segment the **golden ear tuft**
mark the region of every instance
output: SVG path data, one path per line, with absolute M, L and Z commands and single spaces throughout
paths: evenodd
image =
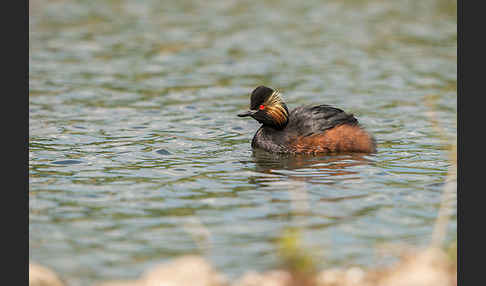
M 273 93 L 265 100 L 265 105 L 279 105 L 284 102 L 283 101 L 280 93 L 276 88 Z

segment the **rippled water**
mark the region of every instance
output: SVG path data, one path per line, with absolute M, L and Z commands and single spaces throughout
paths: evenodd
M 304 231 L 306 245 L 320 249 L 321 266 L 375 265 L 381 261 L 376 253 L 377 246 L 385 242 L 423 245 L 429 242 L 449 165 L 447 143 L 441 140 L 432 118 L 455 140 L 456 130 L 456 6 L 455 1 L 196 1 L 29 1 L 29 257 L 58 271 L 72 285 L 82 285 L 104 279 L 134 278 L 153 264 L 187 253 L 198 253 L 205 256 L 219 269 L 232 278 L 249 269 L 262 270 L 274 267 L 278 264 L 274 242 L 286 227 L 299 227 Z M 258 126 L 256 121 L 235 116 L 249 105 L 249 92 L 260 83 L 280 89 L 290 109 L 302 104 L 331 104 L 353 113 L 378 141 L 378 153 L 373 155 L 307 156 L 279 156 L 251 150 L 250 141 Z M 455 203 L 447 239 L 457 236 Z

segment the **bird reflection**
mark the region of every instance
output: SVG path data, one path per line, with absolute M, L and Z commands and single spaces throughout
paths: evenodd
M 351 179 L 360 172 L 351 169 L 351 167 L 368 164 L 372 162 L 367 158 L 368 154 L 350 154 L 328 155 L 317 156 L 313 155 L 299 155 L 279 154 L 271 153 L 260 150 L 253 150 L 252 158 L 256 166 L 255 171 L 266 174 L 277 174 L 284 175 L 293 180 L 304 181 L 312 180 L 318 183 L 326 183 L 322 179 L 328 179 L 333 176 L 345 176 Z

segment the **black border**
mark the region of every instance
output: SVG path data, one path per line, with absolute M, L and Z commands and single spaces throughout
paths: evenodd
M 13 182 L 6 184 L 5 192 L 10 192 L 15 196 L 16 202 L 4 201 L 13 209 L 7 208 L 9 213 L 5 215 L 6 220 L 4 233 L 11 234 L 12 243 L 4 244 L 8 249 L 8 260 L 12 257 L 13 265 L 9 265 L 9 271 L 4 271 L 9 277 L 4 281 L 16 281 L 8 284 L 29 285 L 29 279 L 29 194 L 29 177 L 28 173 L 29 155 L 28 148 L 29 142 L 29 44 L 29 0 L 13 1 L 3 10 L 8 22 L 4 23 L 6 31 L 2 35 L 10 35 L 3 38 L 3 43 L 9 43 L 12 54 L 7 54 L 7 67 L 13 67 L 6 72 L 14 80 L 6 80 L 11 87 L 2 98 L 13 97 L 18 108 L 7 106 L 14 112 L 8 112 L 9 118 L 3 122 L 15 131 L 6 137 L 22 138 L 21 142 L 15 141 L 15 146 L 6 152 L 9 158 L 6 168 L 12 175 L 7 178 Z M 11 167 L 9 163 L 15 163 L 15 168 Z M 15 119 L 9 115 L 15 113 Z M 9 152 L 14 150 L 19 152 Z M 25 162 L 19 158 L 24 158 Z M 17 215 L 19 209 L 21 213 Z
M 2 191 L 3 195 L 0 215 L 2 219 L 2 248 L 7 266 L 2 273 L 2 284 L 17 285 L 28 285 L 29 242 L 28 185 L 29 181 L 28 170 L 28 151 L 29 131 L 28 127 L 29 113 L 28 103 L 29 85 L 28 79 L 29 55 L 29 0 L 23 1 L 10 1 L 2 10 L 1 24 L 2 40 L 2 67 L 3 71 L 2 86 L 3 111 L 2 116 L 2 162 L 4 166 L 2 173 Z
M 457 193 L 458 241 L 457 245 L 458 263 L 458 285 L 479 285 L 484 278 L 482 277 L 483 269 L 484 243 L 486 239 L 484 233 L 484 201 L 480 197 L 485 190 L 484 181 L 477 180 L 484 176 L 484 168 L 480 165 L 484 149 L 484 142 L 482 138 L 485 128 L 477 125 L 484 124 L 484 105 L 480 101 L 484 96 L 484 84 L 486 77 L 484 72 L 486 44 L 484 42 L 484 33 L 485 21 L 484 8 L 481 1 L 475 1 L 457 0 L 458 33 L 457 42 L 458 50 L 457 59 L 458 71 L 457 75 L 458 143 L 458 189 Z M 466 49 L 464 45 L 466 36 L 468 40 Z M 463 84 L 466 77 L 467 87 Z M 465 72 L 466 65 L 470 69 Z M 467 3 L 466 8 L 463 3 Z M 473 162 L 474 158 L 478 162 Z

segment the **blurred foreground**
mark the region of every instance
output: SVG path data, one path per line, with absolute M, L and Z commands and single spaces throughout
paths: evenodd
M 305 275 L 292 269 L 273 270 L 260 273 L 254 272 L 248 272 L 231 282 L 203 258 L 198 256 L 184 256 L 166 263 L 159 264 L 142 274 L 138 280 L 121 280 L 96 283 L 95 286 L 154 286 L 158 285 L 171 286 L 182 286 L 186 285 L 203 286 L 289 286 L 297 285 L 314 286 L 352 286 L 356 285 L 365 286 L 403 286 L 407 285 L 420 286 L 448 286 L 457 285 L 457 264 L 455 260 L 455 250 L 448 254 L 438 248 L 430 248 L 420 251 L 410 251 L 404 252 L 401 259 L 395 264 L 389 267 L 380 269 L 364 269 L 357 267 L 345 269 L 332 268 Z M 60 286 L 64 285 L 55 273 L 37 264 L 29 264 L 29 286 Z

